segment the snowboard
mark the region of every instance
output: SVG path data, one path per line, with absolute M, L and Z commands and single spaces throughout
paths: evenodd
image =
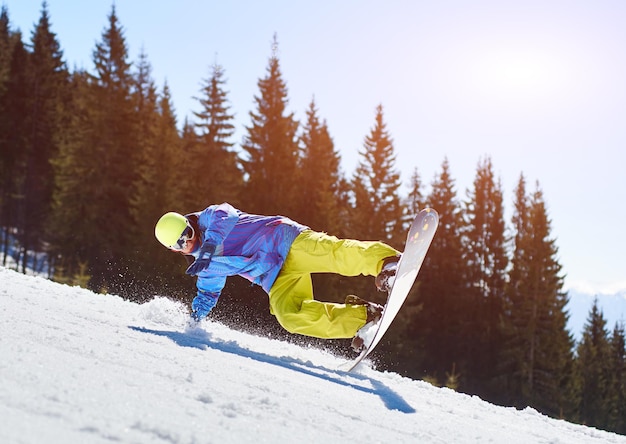
M 418 213 L 412 223 L 408 233 L 404 251 L 398 264 L 396 276 L 384 307 L 382 315 L 377 325 L 374 335 L 365 339 L 364 348 L 356 359 L 343 366 L 349 372 L 355 369 L 376 347 L 398 313 L 407 297 L 416 279 L 430 245 L 434 237 L 438 224 L 439 219 L 438 214 L 434 209 L 426 208 Z

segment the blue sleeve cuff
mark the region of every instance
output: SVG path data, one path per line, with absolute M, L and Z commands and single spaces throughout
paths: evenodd
M 219 297 L 219 294 L 209 293 L 198 291 L 197 295 L 194 299 L 192 303 L 192 316 L 197 320 L 201 320 L 205 318 L 211 311 L 215 306 Z

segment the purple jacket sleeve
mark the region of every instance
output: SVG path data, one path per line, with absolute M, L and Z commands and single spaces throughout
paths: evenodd
M 192 317 L 199 321 L 205 318 L 211 311 L 215 306 L 219 297 L 219 294 L 204 292 L 200 290 L 197 293 L 197 294 L 192 303 Z
M 238 211 L 228 203 L 210 206 L 201 213 L 198 220 L 199 225 L 204 230 L 203 241 L 203 245 L 210 245 L 214 247 L 222 243 L 238 221 L 239 217 Z M 199 320 L 205 318 L 216 305 L 226 280 L 225 276 L 212 276 L 199 279 L 197 283 L 198 289 L 197 294 L 192 303 L 192 315 Z

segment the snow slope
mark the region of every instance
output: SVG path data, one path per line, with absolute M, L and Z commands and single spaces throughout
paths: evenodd
M 529 408 L 522 411 L 495 406 L 473 397 L 388 373 L 381 373 L 364 364 L 353 375 L 335 370 L 343 361 L 323 351 L 244 334 L 207 320 L 194 330 L 186 327 L 187 315 L 184 305 L 159 297 L 141 306 L 110 295 L 100 295 L 0 268 L 0 443 L 316 443 L 320 442 L 451 443 L 626 443 L 624 436 L 548 418 Z

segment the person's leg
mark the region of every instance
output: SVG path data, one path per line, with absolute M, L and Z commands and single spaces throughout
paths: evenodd
M 325 272 L 341 274 L 346 276 L 367 275 L 375 275 L 380 272 L 383 258 L 399 254 L 396 250 L 381 242 L 367 242 L 352 240 L 341 240 L 333 236 L 306 230 L 294 241 L 280 274 L 270 290 L 270 305 L 271 311 L 286 330 L 294 333 L 323 338 L 351 338 L 367 321 L 367 308 L 362 305 L 351 305 L 330 303 L 314 300 L 310 272 Z
M 318 301 L 313 299 L 311 276 L 306 273 L 290 273 L 283 270 L 270 290 L 269 297 L 271 311 L 280 323 L 288 332 L 326 339 L 351 338 L 365 324 L 367 315 L 366 306 L 361 306 L 331 303 Z
M 353 276 L 364 275 L 375 276 L 381 271 L 383 260 L 389 257 L 397 256 L 399 252 L 385 243 L 377 241 L 362 241 L 350 239 L 341 239 L 323 233 L 307 230 L 298 236 L 292 245 L 284 266 L 292 271 L 311 273 L 334 273 L 346 276 Z

